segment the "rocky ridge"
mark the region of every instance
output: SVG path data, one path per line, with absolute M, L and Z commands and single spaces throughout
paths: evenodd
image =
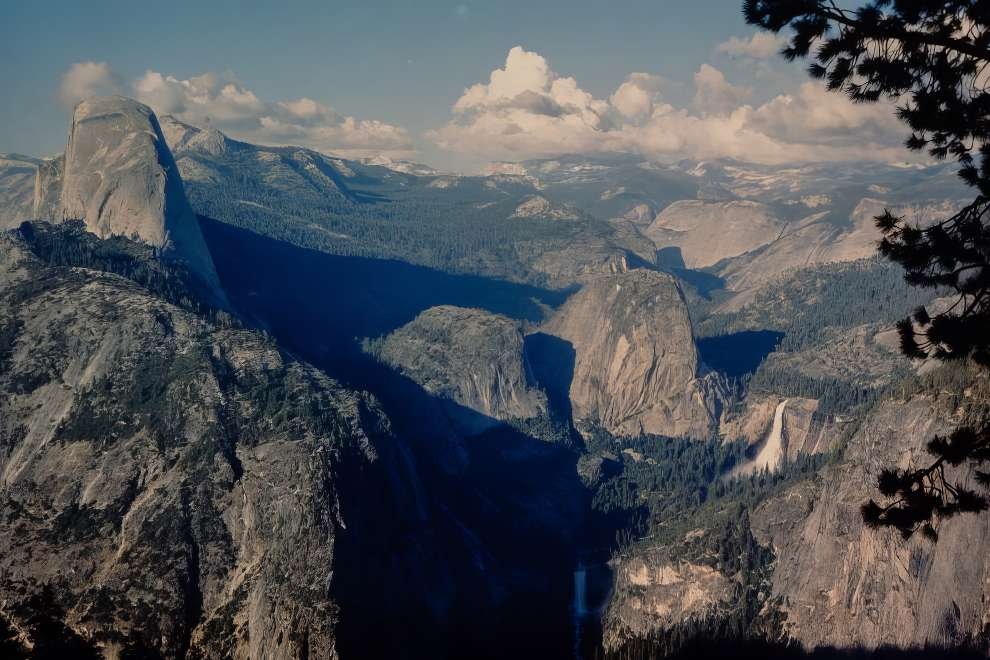
M 358 483 L 337 475 L 376 474 L 394 446 L 387 421 L 371 398 L 345 390 L 319 372 L 288 357 L 256 333 L 227 324 L 222 313 L 213 322 L 161 299 L 133 282 L 109 273 L 45 265 L 12 236 L 1 236 L 0 247 L 0 511 L 6 523 L 0 526 L 0 590 L 5 595 L 0 612 L 27 647 L 56 643 L 52 633 L 105 653 L 293 658 L 306 653 L 337 657 L 339 551 L 363 525 L 348 503 Z
M 875 495 L 875 484 L 880 470 L 894 464 L 903 470 L 929 463 L 925 445 L 935 433 L 946 433 L 959 424 L 986 416 L 990 390 L 984 377 L 950 379 L 935 392 L 927 391 L 878 404 L 849 438 L 841 460 L 795 480 L 765 497 L 740 523 L 756 544 L 756 555 L 770 558 L 755 572 L 758 610 L 744 618 L 751 634 L 770 644 L 795 643 L 809 651 L 824 648 L 871 651 L 881 647 L 904 649 L 987 648 L 987 600 L 990 596 L 990 570 L 982 550 L 990 540 L 990 515 L 983 513 L 941 521 L 937 544 L 917 535 L 906 541 L 895 531 L 868 529 L 863 522 L 859 507 Z M 631 639 L 660 639 L 686 627 L 711 637 L 739 610 L 739 596 L 725 586 L 740 579 L 717 552 L 718 544 L 705 546 L 703 540 L 718 534 L 720 522 L 709 528 L 702 526 L 673 541 L 642 541 L 615 560 L 616 584 L 603 621 L 606 649 L 618 650 Z M 967 487 L 976 487 L 970 468 L 954 468 L 949 476 Z
M 15 227 L 20 223 L 33 217 L 34 205 L 34 188 L 39 169 L 45 161 L 16 154 L 0 154 L 0 230 Z
M 990 540 L 990 517 L 986 514 L 949 519 L 940 525 L 937 545 L 918 535 L 906 542 L 895 531 L 866 529 L 860 514 L 860 505 L 875 495 L 874 486 L 880 469 L 890 465 L 906 468 L 927 464 L 929 457 L 924 448 L 934 433 L 944 433 L 987 406 L 987 384 L 978 382 L 962 391 L 937 395 L 919 394 L 907 400 L 884 402 L 869 417 L 850 442 L 842 462 L 825 471 L 812 498 L 804 487 L 789 490 L 765 504 L 753 514 L 754 534 L 774 549 L 773 593 L 786 616 L 786 634 L 808 648 L 823 645 L 845 647 L 852 640 L 869 649 L 888 644 L 902 648 L 931 646 L 950 647 L 983 639 L 989 620 L 985 604 L 990 596 L 990 568 L 982 550 Z M 974 487 L 973 476 L 966 468 L 954 471 L 966 487 Z

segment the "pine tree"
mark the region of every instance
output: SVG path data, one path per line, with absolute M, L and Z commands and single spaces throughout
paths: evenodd
M 947 220 L 916 225 L 886 211 L 875 220 L 882 233 L 879 252 L 904 268 L 906 282 L 920 287 L 950 289 L 955 293 L 954 305 L 935 314 L 922 307 L 898 323 L 902 352 L 912 358 L 971 363 L 990 369 L 990 0 L 873 0 L 856 9 L 842 9 L 832 0 L 745 0 L 743 12 L 747 22 L 777 33 L 786 28 L 793 31 L 781 55 L 790 60 L 810 58 L 809 74 L 857 102 L 875 102 L 885 98 L 897 103 L 897 115 L 913 131 L 905 146 L 914 151 L 926 150 L 936 159 L 956 158 L 962 179 L 976 191 L 974 201 Z M 871 500 L 861 508 L 865 522 L 872 527 L 894 527 L 907 538 L 918 531 L 935 540 L 940 520 L 960 513 L 987 510 L 988 495 L 965 488 L 947 476 L 946 467 L 968 464 L 976 468 L 977 481 L 990 488 L 990 472 L 978 469 L 990 462 L 990 425 L 959 429 L 946 437 L 935 436 L 928 444 L 933 463 L 917 470 L 884 469 L 877 483 L 885 504 Z

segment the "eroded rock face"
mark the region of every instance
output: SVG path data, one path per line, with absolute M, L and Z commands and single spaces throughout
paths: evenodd
M 665 631 L 692 621 L 702 621 L 714 617 L 724 609 L 728 609 L 735 594 L 731 578 L 712 566 L 673 558 L 665 548 L 656 548 L 616 560 L 614 567 L 614 583 L 612 596 L 604 618 L 604 645 L 606 649 L 614 649 L 627 639 L 649 637 L 653 632 Z
M 722 394 L 714 376 L 704 376 L 692 333 L 691 322 L 681 293 L 674 279 L 665 274 L 642 269 L 594 279 L 571 297 L 543 328 L 543 332 L 570 343 L 576 353 L 570 396 L 575 422 L 597 424 L 616 435 L 635 436 L 645 433 L 678 437 L 707 438 L 721 413 Z
M 292 360 L 255 332 L 217 325 L 155 297 L 134 283 L 109 273 L 45 266 L 8 234 L 0 236 L 0 547 L 0 616 L 13 621 L 24 643 L 37 643 L 38 616 L 50 618 L 71 634 L 109 654 L 123 649 L 166 657 L 336 657 L 338 610 L 334 584 L 349 569 L 337 565 L 338 547 L 362 522 L 343 482 L 360 474 L 368 481 L 392 442 L 386 419 L 369 396 L 346 391 L 317 370 Z M 370 487 L 379 502 L 386 489 Z
M 827 469 L 814 499 L 803 484 L 767 502 L 753 514 L 754 533 L 763 542 L 772 544 L 777 558 L 773 576 L 773 594 L 782 600 L 787 634 L 809 648 L 821 645 L 846 647 L 853 643 L 870 649 L 885 644 L 899 647 L 952 646 L 983 632 L 990 619 L 986 604 L 990 594 L 990 562 L 984 550 L 990 540 L 990 517 L 986 514 L 960 516 L 942 522 L 936 545 L 919 537 L 905 542 L 896 532 L 871 530 L 864 527 L 859 508 L 866 500 L 877 497 L 875 486 L 880 469 L 893 465 L 903 468 L 926 466 L 931 460 L 924 447 L 934 433 L 944 433 L 960 421 L 960 414 L 975 403 L 972 399 L 957 408 L 950 397 L 917 396 L 907 401 L 891 401 L 878 406 L 851 440 L 842 463 Z M 956 474 L 967 488 L 979 488 L 968 471 L 958 470 Z M 986 385 L 979 396 L 985 403 Z
M 61 177 L 60 216 L 55 220 L 82 219 L 89 230 L 103 238 L 116 235 L 136 238 L 188 262 L 193 269 L 218 290 L 219 286 L 210 255 L 200 231 L 197 220 L 186 198 L 181 177 L 155 116 L 150 108 L 133 100 L 121 97 L 96 97 L 79 102 L 74 113 Z M 36 206 L 41 205 L 43 197 L 38 197 Z
M 375 349 L 376 356 L 430 392 L 451 402 L 448 411 L 461 427 L 474 432 L 490 427 L 495 421 L 525 420 L 547 414 L 547 397 L 534 383 L 524 353 L 523 337 L 518 321 L 482 310 L 439 305 L 424 311 L 414 320 L 385 337 Z
M 775 278 L 791 269 L 807 267 L 812 265 L 854 261 L 875 255 L 880 233 L 876 227 L 874 218 L 887 210 L 896 216 L 923 224 L 948 218 L 964 204 L 955 198 L 931 199 L 916 199 L 910 202 L 886 199 L 863 198 L 845 215 L 832 211 L 818 211 L 788 224 L 777 239 L 762 248 L 721 265 L 717 273 L 737 295 L 722 305 L 726 309 L 736 309 L 748 302 L 759 288 L 773 284 Z
M 750 201 L 730 201 L 710 202 L 698 200 L 686 200 L 673 203 L 662 211 L 644 232 L 654 241 L 658 248 L 676 247 L 680 249 L 684 264 L 687 268 L 698 268 L 710 266 L 726 258 L 740 255 L 772 242 L 779 237 L 787 223 L 778 217 L 766 204 Z
M 42 219 L 54 221 L 61 217 L 61 198 L 62 178 L 65 161 L 64 153 L 55 158 L 39 163 L 38 169 L 33 188 L 33 208 L 32 219 Z
M 985 630 L 990 621 L 990 563 L 984 551 L 990 541 L 990 513 L 968 514 L 940 522 L 938 543 L 922 539 L 920 534 L 905 542 L 896 531 L 866 529 L 859 509 L 864 502 L 877 497 L 876 484 L 879 471 L 892 465 L 904 470 L 928 465 L 932 459 L 924 447 L 934 434 L 945 434 L 959 424 L 986 414 L 988 388 L 985 378 L 955 392 L 916 395 L 906 400 L 885 402 L 874 408 L 850 439 L 841 461 L 825 468 L 821 474 L 795 482 L 765 500 L 750 512 L 748 526 L 757 544 L 774 552 L 759 587 L 764 605 L 759 614 L 779 623 L 765 629 L 770 641 L 794 641 L 809 650 L 819 647 L 875 649 L 884 646 L 900 648 L 950 648 L 973 642 L 986 646 Z M 672 552 L 684 553 L 697 530 L 676 543 L 636 549 L 616 563 L 617 580 L 605 621 L 605 642 L 614 647 L 631 638 L 676 629 L 697 616 L 670 606 L 671 589 L 698 594 L 696 601 L 712 604 L 713 621 L 702 631 L 716 631 L 724 592 L 709 571 L 676 571 L 684 583 L 661 579 Z M 952 468 L 948 477 L 967 488 L 979 489 L 970 468 Z
M 33 217 L 33 205 L 34 187 L 39 167 L 45 161 L 15 154 L 0 154 L 0 230 L 15 227 L 22 222 Z

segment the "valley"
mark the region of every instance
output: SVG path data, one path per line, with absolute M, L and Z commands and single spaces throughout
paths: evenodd
M 165 116 L 124 97 L 103 97 L 77 106 L 65 155 L 48 160 L 6 155 L 0 168 L 0 536 L 8 548 L 0 563 L 0 644 L 77 657 L 651 658 L 746 642 L 760 653 L 854 653 L 860 650 L 986 647 L 988 581 L 982 555 L 990 520 L 945 522 L 938 546 L 865 527 L 858 511 L 883 465 L 920 460 L 927 438 L 987 413 L 986 374 L 910 361 L 899 353 L 895 323 L 945 292 L 908 286 L 898 268 L 876 256 L 872 216 L 887 206 L 922 217 L 949 215 L 967 195 L 946 166 L 819 164 L 777 168 L 730 160 L 657 163 L 631 155 L 568 157 L 495 164 L 486 175 L 460 176 L 400 164 L 333 157 L 307 148 L 257 146 Z

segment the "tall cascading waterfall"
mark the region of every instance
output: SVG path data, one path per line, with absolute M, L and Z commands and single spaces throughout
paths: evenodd
M 582 627 L 584 620 L 588 613 L 586 600 L 587 582 L 587 571 L 583 563 L 579 561 L 574 572 L 574 591 L 572 607 L 573 616 L 574 638 L 574 656 L 576 660 L 581 660 Z
M 789 399 L 785 399 L 776 406 L 771 429 L 764 441 L 763 446 L 753 460 L 733 468 L 725 478 L 734 478 L 747 476 L 765 470 L 772 472 L 777 469 L 786 458 L 784 416 Z

